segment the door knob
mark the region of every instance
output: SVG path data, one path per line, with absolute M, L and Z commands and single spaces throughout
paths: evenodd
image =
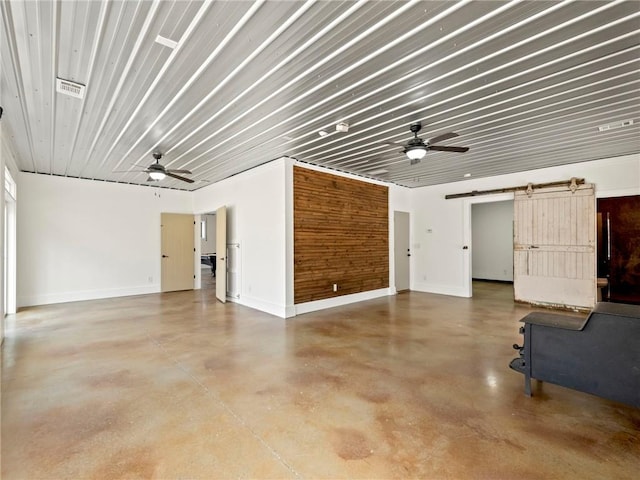
M 464 250 L 468 250 L 468 246 L 466 245 L 461 248 Z
M 163 253 L 162 258 L 169 258 L 168 255 L 164 255 Z

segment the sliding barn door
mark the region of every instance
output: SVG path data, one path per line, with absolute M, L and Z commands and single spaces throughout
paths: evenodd
M 595 199 L 593 185 L 582 185 L 574 192 L 565 187 L 542 189 L 529 194 L 523 191 L 516 192 L 514 207 L 514 294 L 516 300 L 529 303 L 559 306 L 592 308 L 595 303 Z

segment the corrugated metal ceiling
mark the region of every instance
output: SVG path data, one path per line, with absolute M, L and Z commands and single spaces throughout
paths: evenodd
M 4 109 L 3 126 L 24 171 L 148 185 L 146 174 L 138 171 L 153 162 L 152 152 L 161 151 L 166 168 L 192 170 L 193 185 L 169 178 L 153 185 L 193 190 L 282 156 L 413 187 L 461 180 L 468 172 L 475 178 L 640 152 L 639 36 L 640 1 L 521 2 L 475 1 L 447 2 L 423 1 L 257 1 L 253 2 L 119 1 L 9 1 L 2 1 L 0 101 Z M 417 120 L 424 124 L 420 135 L 424 140 L 452 130 L 460 136 L 443 143 L 471 148 L 468 153 L 431 152 L 415 166 L 399 150 L 412 136 L 408 126 Z M 55 93 L 56 76 L 87 85 L 83 100 Z M 597 126 L 630 119 L 634 125 L 599 133 Z M 178 42 L 175 50 L 155 42 L 157 35 Z M 348 134 L 334 131 L 338 122 L 350 124 Z M 330 133 L 320 138 L 320 129 Z

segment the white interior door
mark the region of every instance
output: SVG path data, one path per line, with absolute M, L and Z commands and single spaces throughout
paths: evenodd
M 226 304 L 227 263 L 226 252 L 227 252 L 226 223 L 226 207 L 222 206 L 216 210 L 216 298 Z
M 516 300 L 537 304 L 592 308 L 595 303 L 595 245 L 596 231 L 595 198 L 593 185 L 582 185 L 573 193 L 566 187 L 543 189 L 529 195 L 523 191 L 516 192 L 514 206 L 514 294 Z
M 394 211 L 394 251 L 395 273 L 395 285 L 397 291 L 409 290 L 410 286 L 410 241 L 409 237 L 410 229 L 410 218 L 408 212 Z
M 227 244 L 227 296 L 236 300 L 240 298 L 240 262 L 241 264 L 240 246 L 237 242 L 231 244 Z
M 194 289 L 195 272 L 194 249 L 195 245 L 194 228 L 194 215 L 161 213 L 161 290 L 165 292 Z

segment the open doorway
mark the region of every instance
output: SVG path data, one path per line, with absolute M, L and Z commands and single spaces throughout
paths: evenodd
M 497 202 L 476 204 L 472 206 L 472 280 L 481 280 L 498 281 L 513 283 L 513 212 L 514 204 L 512 200 Z
M 464 254 L 465 282 L 465 288 L 468 297 L 472 297 L 475 289 L 480 292 L 492 291 L 498 289 L 503 295 L 507 295 L 513 298 L 513 232 L 514 206 L 513 193 L 500 194 L 466 199 L 464 212 L 466 217 L 464 231 L 465 244 L 463 246 Z
M 225 205 L 212 212 L 208 212 L 200 215 L 199 235 L 200 247 L 200 288 L 213 290 L 217 299 L 224 304 L 230 296 L 231 299 L 239 298 L 239 295 L 229 294 L 229 270 L 234 271 L 233 265 L 229 265 L 227 258 L 230 246 L 227 242 L 227 209 Z M 196 252 L 198 246 L 196 242 Z
M 200 268 L 201 288 L 215 290 L 216 286 L 216 277 L 217 273 L 216 258 L 217 253 L 216 248 L 216 215 L 214 211 L 200 215 L 200 249 L 201 255 Z

